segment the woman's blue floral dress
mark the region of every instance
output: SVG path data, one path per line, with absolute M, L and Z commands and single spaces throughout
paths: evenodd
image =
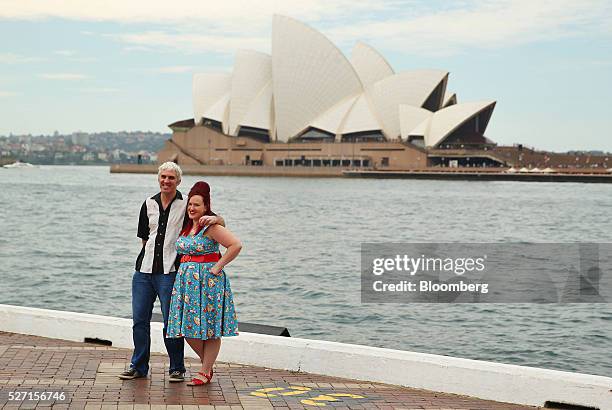
M 180 264 L 173 287 L 166 337 L 173 338 L 185 337 L 205 340 L 225 336 L 236 336 L 238 332 L 238 324 L 229 280 L 223 270 L 219 276 L 210 273 L 210 269 L 214 266 L 215 262 L 200 263 L 196 262 L 187 262 Z M 203 228 L 201 232 L 193 236 L 179 236 L 176 244 L 178 253 L 184 255 L 200 255 L 219 252 L 219 243 L 203 235 L 207 228 Z

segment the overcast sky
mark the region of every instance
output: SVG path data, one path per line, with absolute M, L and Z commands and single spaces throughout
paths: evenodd
M 612 2 L 604 0 L 399 1 L 309 0 L 258 1 L 150 0 L 0 0 L 0 135 L 84 131 L 152 130 L 168 132 L 167 123 L 192 117 L 191 80 L 193 72 L 231 71 L 235 50 L 248 48 L 270 53 L 272 15 L 276 13 L 294 17 L 321 31 L 348 56 L 358 39 L 378 49 L 397 72 L 425 67 L 450 71 L 448 90 L 457 93 L 460 102 L 489 99 L 498 101 L 486 135 L 500 144 L 522 143 L 549 150 L 592 149 L 612 151 Z

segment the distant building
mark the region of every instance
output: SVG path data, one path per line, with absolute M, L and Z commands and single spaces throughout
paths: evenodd
M 84 154 L 82 158 L 84 162 L 85 161 L 93 161 L 97 158 L 96 157 L 95 153 L 91 152 L 88 152 Z
M 70 136 L 72 144 L 77 145 L 86 146 L 90 144 L 90 138 L 89 134 L 80 132 L 78 132 L 71 134 L 71 136 Z
M 554 161 L 534 151 L 523 150 L 522 146 L 500 147 L 484 135 L 496 104 L 493 100 L 460 103 L 457 95 L 447 89 L 449 72 L 442 70 L 418 70 L 395 72 L 383 56 L 370 46 L 360 42 L 356 44 L 349 59 L 321 33 L 298 21 L 287 17 L 275 16 L 273 20 L 271 55 L 254 51 L 238 51 L 232 73 L 195 74 L 193 80 L 193 119 L 178 121 L 170 125 L 173 135 L 158 154 L 159 162 L 170 160 L 183 164 L 222 165 L 258 165 L 289 167 L 299 166 L 352 168 L 409 169 L 432 167 L 502 167 L 519 165 L 528 158 L 536 164 Z

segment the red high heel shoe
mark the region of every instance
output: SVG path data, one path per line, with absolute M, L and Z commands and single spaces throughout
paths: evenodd
M 208 375 L 201 372 L 198 372 L 207 379 L 207 383 L 210 383 L 213 377 L 214 373 L 213 369 L 212 368 L 209 375 Z
M 203 376 L 206 380 L 201 379 L 197 378 L 192 378 L 191 382 L 187 383 L 188 386 L 200 386 L 205 385 L 210 383 L 213 377 L 214 372 L 211 368 L 211 371 L 209 375 L 202 372 L 198 372 L 197 374 Z

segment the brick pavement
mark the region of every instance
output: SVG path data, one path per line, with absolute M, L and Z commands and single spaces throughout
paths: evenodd
M 169 383 L 167 379 L 167 356 L 153 353 L 151 360 L 151 373 L 149 378 L 123 382 L 117 376 L 125 367 L 131 356 L 130 350 L 4 332 L 0 332 L 0 407 L 4 409 L 44 407 L 58 409 L 197 409 L 300 409 L 329 408 L 334 410 L 347 409 L 462 409 L 510 410 L 535 408 L 487 401 L 467 397 L 374 383 L 369 383 L 318 375 L 227 363 L 217 363 L 213 382 L 206 386 L 190 387 L 183 383 Z M 56 392 L 55 397 L 28 401 L 9 400 L 9 392 L 35 398 L 36 392 Z M 197 369 L 197 360 L 187 359 L 188 373 Z M 66 396 L 61 400 L 60 392 Z

